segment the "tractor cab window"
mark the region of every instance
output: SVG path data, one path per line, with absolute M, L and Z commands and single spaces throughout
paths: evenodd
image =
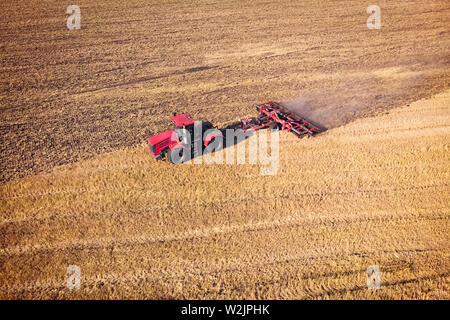
M 194 133 L 194 124 L 189 124 L 191 125 L 184 126 L 178 129 L 183 129 L 187 130 L 192 136 Z
M 191 137 L 189 139 L 184 132 L 182 133 L 177 133 L 179 142 L 187 144 L 188 143 L 190 143 L 187 141 L 192 141 L 194 134 L 194 125 L 192 124 L 184 126 L 178 126 L 174 125 L 175 131 L 176 132 L 179 130 L 186 130 L 188 135 Z

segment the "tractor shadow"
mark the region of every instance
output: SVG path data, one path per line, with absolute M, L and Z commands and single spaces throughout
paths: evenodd
M 225 127 L 216 129 L 222 133 L 222 139 L 221 143 L 207 146 L 208 147 L 203 147 L 203 143 L 201 152 L 195 149 L 191 150 L 191 160 L 204 155 L 224 150 L 227 148 L 233 147 L 239 144 L 244 142 L 248 139 L 252 137 L 258 132 L 263 129 L 251 130 L 246 132 L 242 131 L 242 122 L 237 121 Z M 328 130 L 326 126 L 321 123 L 313 122 L 306 118 L 302 115 L 298 115 L 301 117 L 312 125 L 318 129 L 317 135 Z M 297 135 L 299 140 L 308 135 L 304 135 L 300 136 Z M 266 130 L 270 130 L 272 129 L 263 128 Z
M 194 159 L 203 155 L 221 151 L 226 149 L 237 145 L 244 142 L 251 137 L 255 135 L 256 131 L 250 131 L 246 132 L 240 131 L 242 127 L 242 123 L 237 121 L 223 128 L 216 129 L 221 132 L 222 136 L 222 141 L 217 146 L 213 147 L 203 147 L 201 154 L 196 154 L 194 149 L 191 154 L 191 159 Z

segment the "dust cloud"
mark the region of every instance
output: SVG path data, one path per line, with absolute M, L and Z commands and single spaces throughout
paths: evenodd
M 415 93 L 417 86 L 422 86 L 426 79 L 419 76 L 409 77 L 399 79 L 382 77 L 372 74 L 358 76 L 352 79 L 336 79 L 325 81 L 322 87 L 311 92 L 300 93 L 298 97 L 294 97 L 280 102 L 289 110 L 327 129 L 333 128 L 344 125 L 358 118 L 372 116 L 378 113 L 383 112 L 392 108 L 408 104 L 418 99 Z

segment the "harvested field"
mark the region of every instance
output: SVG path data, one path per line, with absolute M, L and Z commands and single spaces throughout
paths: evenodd
M 382 30 L 368 30 L 366 8 L 371 3 L 352 0 L 338 1 L 199 1 L 195 0 L 153 1 L 78 1 L 82 16 L 82 30 L 67 30 L 66 25 L 66 4 L 59 1 L 7 0 L 0 3 L 1 50 L 0 116 L 0 180 L 4 181 L 49 171 L 55 166 L 93 157 L 98 154 L 141 144 L 146 138 L 167 127 L 167 116 L 173 109 L 190 112 L 194 118 L 220 123 L 253 113 L 252 104 L 268 100 L 287 101 L 301 99 L 321 115 L 328 114 L 323 124 L 335 128 L 352 120 L 428 97 L 449 87 L 449 34 L 450 6 L 448 1 L 376 1 L 382 9 Z
M 103 154 L 92 159 L 55 168 L 52 172 L 5 183 L 1 186 L 0 255 L 0 298 L 148 298 L 152 299 L 181 298 L 210 299 L 214 298 L 259 299 L 449 299 L 450 271 L 449 246 L 450 90 L 428 100 L 421 100 L 373 118 L 363 119 L 328 131 L 314 138 L 298 140 L 293 134 L 282 133 L 280 141 L 280 164 L 278 174 L 271 176 L 259 175 L 260 165 L 173 165 L 151 159 L 145 145 Z M 78 265 L 82 273 L 81 289 L 70 291 L 66 288 L 66 267 L 73 264 Z M 381 270 L 381 290 L 366 289 L 366 268 L 377 264 Z

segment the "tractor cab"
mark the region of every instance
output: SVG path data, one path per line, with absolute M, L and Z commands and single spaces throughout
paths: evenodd
M 173 113 L 173 117 L 171 118 L 170 119 L 174 125 L 175 129 L 186 129 L 190 134 L 193 139 L 194 135 L 194 126 L 197 126 L 197 129 L 200 134 L 204 133 L 207 130 L 212 128 L 213 127 L 211 123 L 206 121 L 203 121 L 195 123 L 188 113 L 180 114 L 181 115 L 176 115 L 176 113 Z
M 218 134 L 216 133 L 209 133 L 205 135 L 205 139 L 203 141 L 203 134 L 208 130 L 214 128 L 210 122 L 205 122 L 201 121 L 195 122 L 188 113 L 177 115 L 174 112 L 173 115 L 170 119 L 174 126 L 174 129 L 165 131 L 147 139 L 150 150 L 152 154 L 156 159 L 160 159 L 164 158 L 166 154 L 169 161 L 173 163 L 179 163 L 173 159 L 173 154 L 182 153 L 186 150 L 192 149 L 195 144 L 199 142 L 202 148 L 207 146 Z M 187 130 L 189 134 L 188 136 L 180 131 L 184 129 Z
M 186 113 L 178 115 L 174 112 L 172 118 L 170 118 L 174 126 L 175 132 L 177 132 L 177 129 L 186 129 L 189 133 L 192 138 L 194 135 L 194 121 L 190 116 L 188 113 Z M 185 144 L 188 141 L 184 141 Z M 181 139 L 180 142 L 182 142 Z
M 181 129 L 185 128 L 194 124 L 194 120 L 192 119 L 188 113 L 178 115 L 177 116 L 175 112 L 172 118 L 169 119 L 174 123 L 175 128 Z

